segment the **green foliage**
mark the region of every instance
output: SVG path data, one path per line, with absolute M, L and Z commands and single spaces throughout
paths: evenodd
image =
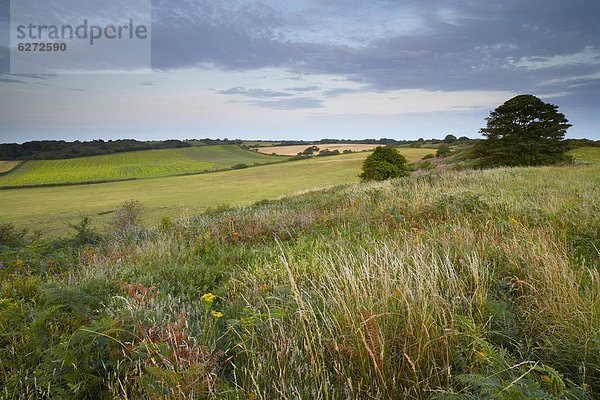
M 396 150 L 390 147 L 377 147 L 365 160 L 362 167 L 362 172 L 359 177 L 364 181 L 371 181 L 373 180 L 380 181 L 392 178 L 402 177 L 410 175 L 407 159 Z
M 19 144 L 0 144 L 0 160 L 42 160 L 72 158 L 116 153 L 155 149 L 165 149 L 189 147 L 188 143 L 178 140 L 170 140 L 155 142 L 144 142 L 133 140 L 119 140 L 111 141 L 96 140 L 87 142 L 76 141 L 74 142 L 56 141 L 32 141 Z
M 452 152 L 449 145 L 445 144 L 441 144 L 438 148 L 436 152 L 436 157 L 440 157 L 441 158 L 449 156 Z
M 113 236 L 121 240 L 132 239 L 138 239 L 144 230 L 141 224 L 141 215 L 143 211 L 143 206 L 139 201 L 131 199 L 123 203 L 116 209 L 110 222 L 111 232 Z
M 435 154 L 431 153 L 429 153 L 422 157 L 422 160 L 425 160 L 435 158 Z
M 69 227 L 75 231 L 74 239 L 76 244 L 82 246 L 80 245 L 93 244 L 97 243 L 103 238 L 91 225 L 92 221 L 90 217 L 82 217 L 79 222 L 80 223 L 74 224 L 70 223 Z
M 244 163 L 239 163 L 232 166 L 231 169 L 244 169 L 249 167 L 250 166 Z
M 562 113 L 558 112 L 558 106 L 547 103 L 532 95 L 519 95 L 507 101 L 492 111 L 487 119 L 487 127 L 480 130 L 487 139 L 474 144 L 473 155 L 477 160 L 479 167 L 516 166 L 528 166 L 551 165 L 571 160 L 567 153 L 569 146 L 563 139 L 567 130 L 571 125 Z
M 335 150 L 331 151 L 327 149 L 323 149 L 325 150 L 321 150 L 317 155 L 318 157 L 329 156 L 333 156 L 341 154 L 339 150 Z
M 433 162 L 426 160 L 422 162 L 416 164 L 416 168 L 419 170 L 428 171 L 434 170 L 436 167 L 436 166 Z
M 16 246 L 24 243 L 26 239 L 27 229 L 24 228 L 18 229 L 13 224 L 9 223 L 0 223 L 0 245 L 11 246 Z
M 455 135 L 449 134 L 448 135 L 447 134 L 443 140 L 443 142 L 447 144 L 451 144 L 457 142 L 458 140 Z

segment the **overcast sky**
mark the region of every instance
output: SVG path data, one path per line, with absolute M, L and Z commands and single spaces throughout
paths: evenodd
M 152 74 L 25 76 L 8 74 L 7 34 L 0 39 L 0 78 L 0 142 L 19 142 L 37 139 L 79 140 L 128 138 L 149 139 L 216 137 L 259 139 L 378 138 L 414 139 L 444 136 L 449 133 L 477 138 L 489 111 L 516 94 L 530 93 L 559 106 L 573 125 L 567 136 L 600 139 L 597 120 L 600 113 L 600 3 L 596 0 L 427 0 L 356 0 L 269 0 L 265 1 L 159 0 L 152 3 Z M 8 0 L 1 0 L 0 29 L 9 30 Z

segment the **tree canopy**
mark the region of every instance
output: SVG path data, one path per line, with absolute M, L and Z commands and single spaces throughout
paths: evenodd
M 549 165 L 570 160 L 566 153 L 569 148 L 568 144 L 563 140 L 566 132 L 571 125 L 562 113 L 558 112 L 558 106 L 544 102 L 535 96 L 527 94 L 512 98 L 492 111 L 487 119 L 487 126 L 479 131 L 487 139 L 477 143 L 473 149 L 473 155 L 479 167 L 512 166 L 526 166 Z
M 406 158 L 396 150 L 390 147 L 377 147 L 365 160 L 362 167 L 362 172 L 359 177 L 364 181 L 369 181 L 373 180 L 380 181 L 387 179 L 411 175 Z

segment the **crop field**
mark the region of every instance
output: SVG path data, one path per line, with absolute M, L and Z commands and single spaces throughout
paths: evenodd
M 21 161 L 1 161 L 0 159 L 0 174 L 5 173 L 11 170 L 21 163 L 19 162 Z
M 245 205 L 264 199 L 270 199 L 300 191 L 358 181 L 358 175 L 366 153 L 352 154 L 273 164 L 251 168 L 196 175 L 157 178 L 131 181 L 83 185 L 11 189 L 0 190 L 0 221 L 13 222 L 20 226 L 32 226 L 43 229 L 48 228 L 55 232 L 64 228 L 80 216 L 91 216 L 94 221 L 102 222 L 110 218 L 110 213 L 121 203 L 130 199 L 140 200 L 147 209 L 147 217 L 154 222 L 162 216 L 176 217 L 185 214 L 193 215 L 207 208 L 222 205 Z
M 27 161 L 13 172 L 0 176 L 0 187 L 7 186 L 28 186 L 73 183 L 105 181 L 187 174 L 226 168 L 239 164 L 271 163 L 286 160 L 282 157 L 274 157 L 246 150 L 234 145 L 224 145 L 222 146 L 199 146 L 176 149 L 152 150 L 138 151 L 98 156 L 56 160 L 37 160 Z

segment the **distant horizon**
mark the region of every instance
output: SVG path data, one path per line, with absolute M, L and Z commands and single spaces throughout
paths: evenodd
M 118 137 L 104 138 L 100 137 L 82 140 L 80 139 L 57 139 L 53 138 L 45 139 L 38 139 L 19 141 L 0 142 L 0 145 L 7 144 L 23 144 L 28 142 L 47 141 L 56 141 L 73 142 L 77 141 L 84 142 L 102 141 L 133 140 L 143 142 L 160 142 L 172 140 L 187 141 L 192 141 L 196 140 L 201 141 L 205 139 L 216 140 L 241 141 L 259 141 L 266 142 L 291 141 L 311 142 L 327 140 L 345 140 L 352 141 L 375 140 L 382 140 L 387 139 L 399 141 L 417 141 L 424 138 L 424 141 L 437 140 L 443 140 L 448 135 L 454 135 L 457 139 L 461 137 L 466 137 L 471 140 L 484 139 L 484 136 L 473 137 L 466 135 L 458 135 L 451 133 L 438 137 L 420 137 L 408 139 L 383 136 L 381 137 L 364 137 L 360 138 L 336 137 L 321 137 L 313 139 L 302 139 L 298 138 L 288 139 L 279 138 L 269 139 L 253 137 L 251 138 L 229 137 L 212 137 L 208 136 L 192 138 L 192 137 L 179 138 L 175 137 L 169 137 L 145 139 L 133 137 Z M 580 137 L 573 137 L 567 136 L 564 140 L 589 140 L 598 141 L 600 138 Z

